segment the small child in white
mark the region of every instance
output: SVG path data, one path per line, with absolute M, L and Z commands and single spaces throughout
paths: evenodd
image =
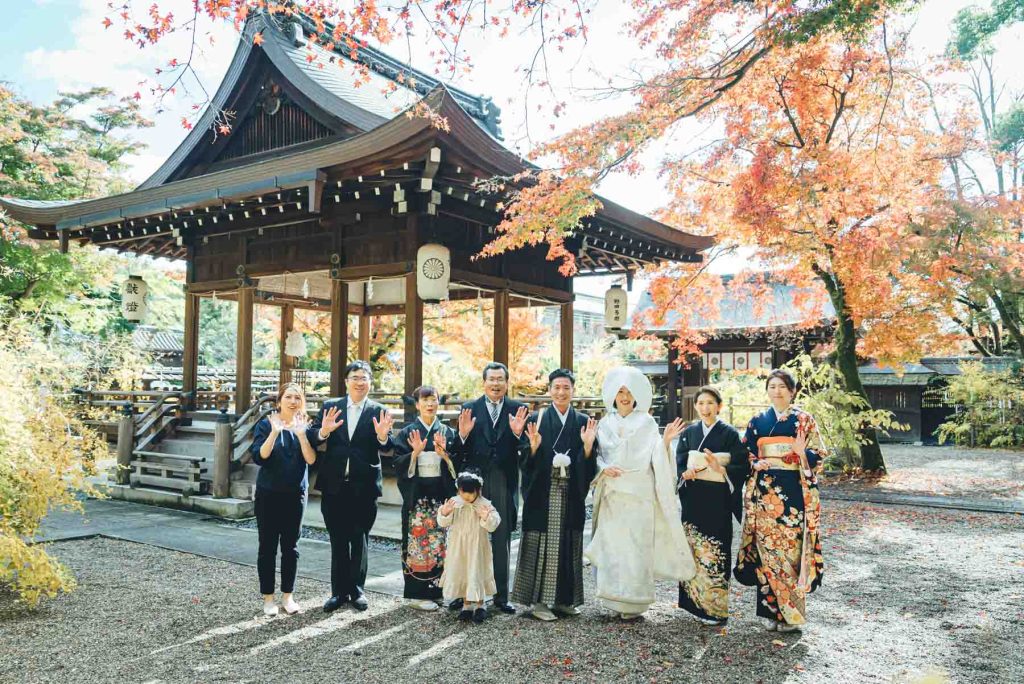
M 445 602 L 450 602 L 455 599 L 463 599 L 463 608 L 459 615 L 460 620 L 481 623 L 488 617 L 483 605 L 486 598 L 497 592 L 493 569 L 493 560 L 489 536 L 500 524 L 500 516 L 491 503 L 481 495 L 483 478 L 474 471 L 460 472 L 457 479 L 458 494 L 447 501 L 438 509 L 438 525 L 448 529 L 445 564 L 440 582 Z

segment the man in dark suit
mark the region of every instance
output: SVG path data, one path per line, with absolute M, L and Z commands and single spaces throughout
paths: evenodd
M 319 466 L 316 487 L 322 494 L 321 507 L 331 544 L 331 575 L 332 595 L 324 605 L 324 612 L 331 612 L 350 601 L 358 610 L 366 610 L 368 606 L 363 590 L 367 573 L 368 537 L 377 515 L 377 500 L 382 494 L 382 475 L 380 453 L 392 448 L 390 435 L 393 419 L 387 409 L 367 397 L 372 381 L 371 367 L 364 361 L 355 361 L 346 368 L 346 396 L 324 403 L 317 419 L 308 430 L 308 438 L 315 448 L 326 441 L 326 449 L 317 459 Z
M 454 450 L 463 466 L 476 467 L 484 479 L 483 496 L 491 501 L 501 518 L 500 526 L 491 534 L 491 541 L 497 592 L 494 598 L 494 607 L 510 615 L 516 611 L 508 602 L 509 592 L 509 567 L 511 536 L 517 525 L 517 494 L 519 486 L 518 454 L 529 411 L 524 404 L 508 398 L 509 370 L 503 363 L 491 362 L 483 370 L 483 397 L 463 405 L 458 422 L 459 438 Z

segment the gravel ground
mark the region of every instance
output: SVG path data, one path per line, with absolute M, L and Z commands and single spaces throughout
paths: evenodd
M 836 486 L 858 490 L 889 491 L 902 494 L 918 494 L 981 499 L 1014 499 L 1024 504 L 1024 450 L 980 449 L 886 444 L 882 448 L 889 474 L 879 481 L 861 481 L 842 479 L 836 482 Z
M 1024 680 L 1024 520 L 1021 516 L 967 514 L 906 507 L 886 507 L 834 501 L 825 508 L 826 584 L 810 598 L 811 625 L 801 634 L 765 633 L 753 618 L 753 590 L 734 585 L 733 618 L 726 630 L 701 626 L 673 607 L 674 588 L 659 586 L 659 602 L 639 623 L 623 624 L 602 614 L 591 598 L 582 616 L 545 625 L 523 616 L 495 616 L 482 626 L 462 625 L 448 611 L 422 615 L 391 596 L 371 595 L 371 610 L 362 614 L 346 609 L 327 617 L 315 607 L 295 617 L 259 618 L 254 569 L 122 541 L 95 539 L 56 543 L 50 547 L 78 576 L 79 589 L 29 612 L 0 599 L 0 682 L 271 682 L 346 681 L 400 684 L 425 681 L 540 682 L 564 680 L 642 682 L 916 682 L 926 672 L 945 673 L 936 681 L 1006 683 Z M 327 595 L 327 585 L 299 578 L 296 596 L 316 607 Z

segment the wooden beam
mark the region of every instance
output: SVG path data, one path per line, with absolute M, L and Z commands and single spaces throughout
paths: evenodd
M 307 185 L 307 210 L 311 213 L 317 214 L 321 211 L 326 175 L 324 171 L 318 169 L 315 179 L 310 181 Z
M 348 313 L 348 285 L 342 280 L 332 280 L 331 299 L 331 326 L 330 359 L 331 366 L 330 377 L 330 393 L 332 397 L 338 397 L 344 395 L 344 370 L 347 363 Z
M 571 302 L 560 305 L 560 364 L 562 368 L 572 370 L 574 361 L 573 316 L 573 303 Z
M 237 289 L 237 320 L 235 390 L 235 411 L 239 416 L 249 409 L 251 393 L 254 291 L 253 287 L 242 287 Z
M 291 357 L 286 354 L 286 343 L 288 335 L 292 330 L 294 325 L 294 306 L 287 304 L 281 307 L 280 341 L 279 360 L 279 376 L 278 389 L 282 388 L 285 384 L 289 382 L 291 377 L 292 363 Z
M 680 417 L 679 395 L 680 375 L 678 367 L 676 363 L 676 351 L 673 345 L 675 338 L 673 337 L 669 339 L 667 379 L 667 391 L 666 424 Z
M 379 278 L 389 278 L 402 276 L 415 271 L 415 263 L 407 261 L 371 265 L 344 267 L 337 269 L 337 280 L 356 281 L 365 280 L 370 277 Z M 278 262 L 272 266 L 245 264 L 245 272 L 248 277 L 253 278 L 311 271 L 330 271 L 331 266 L 325 254 L 325 261 L 317 263 L 304 263 L 290 262 L 286 265 L 282 262 Z M 238 278 L 215 280 L 189 283 L 188 292 L 203 293 L 218 291 L 233 290 L 238 287 Z
M 200 298 L 196 295 L 185 293 L 184 329 L 184 347 L 182 361 L 182 390 L 190 394 L 187 400 L 187 410 L 195 410 L 195 397 L 194 393 L 197 389 L 198 377 L 199 329 Z
M 362 360 L 367 360 L 369 356 L 371 325 L 372 317 L 365 313 L 360 313 L 359 317 L 358 338 L 358 358 Z
M 405 314 L 406 318 L 405 335 L 405 366 L 404 393 L 410 397 L 413 391 L 422 384 L 423 368 L 423 303 L 417 293 L 417 273 L 411 273 L 406 276 L 406 293 Z M 407 421 L 415 420 L 415 408 L 407 405 L 405 412 L 405 417 Z
M 573 300 L 572 292 L 507 279 L 453 268 L 451 278 L 452 282 L 463 282 L 494 290 L 510 290 L 523 295 L 533 295 L 556 302 L 568 302 Z
M 499 290 L 494 293 L 494 318 L 493 359 L 508 366 L 509 362 L 509 290 Z

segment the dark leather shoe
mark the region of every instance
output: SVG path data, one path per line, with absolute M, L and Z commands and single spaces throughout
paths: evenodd
M 512 615 L 516 613 L 516 609 L 512 605 L 507 602 L 501 602 L 495 601 L 493 605 L 494 605 L 495 609 L 503 613 Z
M 457 618 L 461 621 L 467 621 L 467 622 L 472 620 L 474 616 L 473 611 L 469 610 L 461 610 Z
M 326 614 L 332 612 L 342 607 L 347 601 L 348 597 L 344 596 L 332 596 L 327 600 L 323 606 L 323 610 Z
M 464 600 L 460 598 L 456 598 L 448 606 L 449 610 L 455 611 L 459 611 L 463 608 Z
M 487 612 L 482 607 L 476 609 L 473 613 L 472 617 L 472 621 L 477 624 L 483 623 L 487 618 Z
M 364 611 L 368 609 L 368 603 L 364 595 L 360 594 L 352 598 L 351 601 L 352 605 L 359 611 Z

